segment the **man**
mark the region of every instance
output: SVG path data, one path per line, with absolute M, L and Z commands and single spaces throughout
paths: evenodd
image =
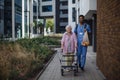
M 76 44 L 78 45 L 77 52 L 78 62 L 80 68 L 82 68 L 80 69 L 84 71 L 84 68 L 86 60 L 87 46 L 83 46 L 82 44 L 83 36 L 86 31 L 89 33 L 91 32 L 90 27 L 89 25 L 84 22 L 84 17 L 85 16 L 81 15 L 79 17 L 79 25 L 78 23 L 74 31 L 76 34 L 78 43 Z

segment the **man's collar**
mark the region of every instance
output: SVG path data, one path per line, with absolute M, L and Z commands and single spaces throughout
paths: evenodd
M 81 24 L 83 25 L 87 24 L 85 23 Z M 80 22 L 78 25 L 81 26 Z

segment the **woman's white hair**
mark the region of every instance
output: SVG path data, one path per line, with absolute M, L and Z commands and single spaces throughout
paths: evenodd
M 72 29 L 72 26 L 71 25 L 67 25 L 65 28 L 65 29 L 70 28 Z

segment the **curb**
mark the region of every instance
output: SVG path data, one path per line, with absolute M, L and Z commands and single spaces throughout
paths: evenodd
M 55 52 L 48 62 L 44 65 L 43 69 L 39 72 L 37 76 L 34 80 L 38 80 L 41 75 L 45 70 L 48 66 L 55 56 L 57 52 Z

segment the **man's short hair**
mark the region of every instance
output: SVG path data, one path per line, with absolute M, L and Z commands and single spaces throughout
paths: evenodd
M 79 19 L 81 16 L 84 20 L 84 15 L 79 15 Z

